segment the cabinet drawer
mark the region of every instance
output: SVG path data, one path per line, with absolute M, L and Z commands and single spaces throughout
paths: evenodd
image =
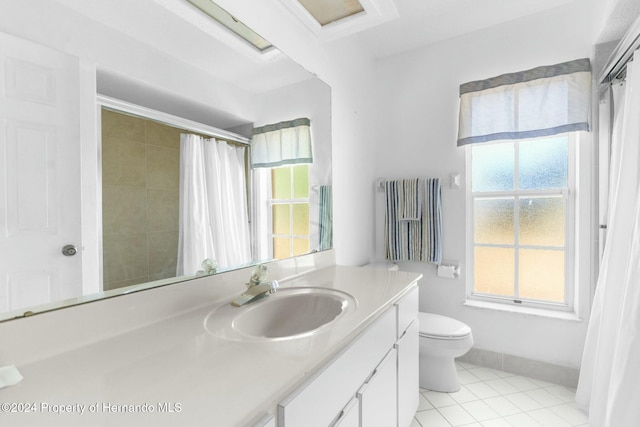
M 253 427 L 276 427 L 275 421 L 275 417 L 271 416 L 265 416 L 262 420 L 255 424 L 254 425 Z
M 357 398 L 355 398 L 350 401 L 348 405 L 343 409 L 339 419 L 331 427 L 360 427 L 360 423 L 359 402 Z
M 388 310 L 359 336 L 355 338 L 351 345 L 331 362 L 322 370 L 278 405 L 278 414 L 277 419 L 279 427 L 295 427 L 299 426 L 310 427 L 320 426 L 325 427 L 338 417 L 341 411 L 350 400 L 355 396 L 356 392 L 374 370 L 396 341 L 396 309 L 393 307 Z
M 400 301 L 396 302 L 397 312 L 397 338 L 401 337 L 409 326 L 417 317 L 418 312 L 419 294 L 418 288 L 416 284 Z

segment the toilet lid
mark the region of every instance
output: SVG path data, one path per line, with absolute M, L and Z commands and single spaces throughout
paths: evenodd
M 440 339 L 459 339 L 467 337 L 471 334 L 471 328 L 462 322 L 445 316 L 429 313 L 423 313 L 418 313 L 419 325 L 419 332 L 421 336 L 430 337 Z

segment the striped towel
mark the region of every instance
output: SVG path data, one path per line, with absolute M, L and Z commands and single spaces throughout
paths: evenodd
M 442 256 L 441 239 L 441 185 L 439 179 L 420 179 L 391 180 L 385 183 L 386 208 L 385 221 L 385 241 L 386 259 L 392 261 L 406 260 L 428 262 L 439 264 Z
M 332 188 L 329 184 L 320 186 L 319 217 L 319 250 L 331 249 L 333 246 L 333 230 L 332 207 Z
M 398 198 L 398 220 L 405 221 L 420 221 L 422 209 L 422 194 L 420 190 L 420 179 L 408 179 L 402 181 L 403 185 L 397 189 L 400 196 Z

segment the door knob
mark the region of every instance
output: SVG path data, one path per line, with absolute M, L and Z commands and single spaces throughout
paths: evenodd
M 68 244 L 70 245 L 65 245 L 62 249 L 62 254 L 66 256 L 72 256 L 76 255 L 77 251 L 77 249 L 74 245 Z

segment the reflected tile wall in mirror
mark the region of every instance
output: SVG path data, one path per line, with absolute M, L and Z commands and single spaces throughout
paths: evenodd
M 103 281 L 104 291 L 175 276 L 178 241 L 179 167 L 179 150 L 180 130 L 151 120 L 102 109 L 103 193 Z

